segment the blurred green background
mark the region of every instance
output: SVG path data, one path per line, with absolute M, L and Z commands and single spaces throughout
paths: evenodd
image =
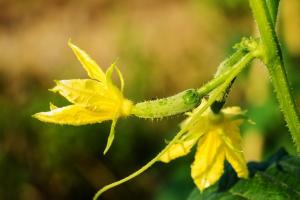
M 170 117 L 164 120 L 145 121 L 131 117 L 121 120 L 117 127 L 115 141 L 107 156 L 102 156 L 109 130 L 109 122 L 93 125 L 77 127 L 45 124 L 30 117 L 34 113 L 48 110 L 50 100 L 60 106 L 68 104 L 63 98 L 46 90 L 54 86 L 53 79 L 85 78 L 86 74 L 66 44 L 69 38 L 80 47 L 84 49 L 105 69 L 116 60 L 125 78 L 126 84 L 125 93 L 127 97 L 135 102 L 172 95 L 187 88 L 195 88 L 212 78 L 218 64 L 232 51 L 231 46 L 245 36 L 256 34 L 256 29 L 246 0 L 170 0 L 166 1 L 152 0 L 24 0 L 0 0 L 0 193 L 0 200 L 91 199 L 95 192 L 101 187 L 126 176 L 143 165 L 161 150 L 165 144 L 176 132 L 183 116 Z M 260 63 L 254 63 L 251 69 L 243 72 L 232 89 L 227 105 L 239 105 L 248 111 L 248 115 L 256 124 L 245 124 L 242 128 L 244 139 L 245 153 L 248 160 L 261 160 L 283 145 L 291 154 L 295 151 L 269 82 L 267 73 Z M 104 194 L 102 200 L 137 199 L 154 200 L 181 200 L 186 198 L 194 186 L 190 174 L 190 165 L 193 160 L 193 154 L 167 164 L 158 163 L 141 176 Z M 300 103 L 300 0 L 283 0 L 281 4 L 278 30 L 283 48 L 289 76 L 298 107 Z

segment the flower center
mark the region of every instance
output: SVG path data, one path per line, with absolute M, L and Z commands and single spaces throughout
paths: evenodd
M 120 114 L 123 116 L 127 116 L 131 114 L 131 109 L 132 111 L 133 104 L 130 100 L 124 99 L 122 103 L 121 108 Z
M 220 112 L 217 114 L 213 113 L 215 112 L 210 112 L 208 116 L 209 121 L 213 124 L 219 124 L 223 122 L 224 118 L 224 114 L 221 112 Z

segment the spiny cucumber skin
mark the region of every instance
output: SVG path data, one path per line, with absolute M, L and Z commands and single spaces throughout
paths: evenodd
M 146 101 L 139 103 L 135 104 L 132 110 L 132 114 L 133 114 L 138 117 L 143 118 L 148 118 L 152 119 L 157 118 L 161 118 L 174 115 L 185 112 L 192 109 L 199 104 L 201 98 L 202 98 L 197 92 L 197 90 L 193 89 L 188 89 L 173 96 L 161 99 Z

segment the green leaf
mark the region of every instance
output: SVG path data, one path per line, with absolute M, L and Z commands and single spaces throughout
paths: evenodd
M 262 199 L 285 200 L 291 200 L 300 199 L 300 195 L 299 193 L 300 191 L 295 191 L 292 187 L 288 185 L 288 183 L 283 181 L 283 180 L 278 179 L 278 177 L 270 175 L 267 173 L 261 172 L 257 172 L 255 176 L 252 179 L 248 180 L 242 180 L 238 182 L 235 186 L 231 188 L 229 192 L 233 194 L 238 194 L 246 198 L 247 199 Z M 289 177 L 292 174 L 288 174 Z M 298 184 L 300 183 L 298 179 Z
M 196 188 L 193 190 L 188 199 L 189 200 L 247 200 L 241 196 L 229 193 L 230 192 L 218 192 L 218 186 L 216 185 L 213 186 L 205 190 L 204 192 L 200 193 L 200 191 Z
M 291 200 L 300 199 L 300 157 L 287 155 L 284 150 L 279 150 L 276 154 L 266 161 L 258 163 L 252 162 L 248 163 L 251 178 L 247 179 L 235 179 L 236 175 L 230 167 L 225 167 L 225 172 L 220 182 L 201 193 L 196 187 L 192 192 L 187 200 L 258 200 L 262 199 L 283 200 Z

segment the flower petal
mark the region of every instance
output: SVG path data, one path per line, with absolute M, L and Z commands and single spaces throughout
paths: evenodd
M 234 122 L 232 122 L 226 127 L 226 131 L 225 135 L 227 135 L 225 143 L 226 143 L 226 158 L 228 161 L 232 166 L 237 173 L 238 177 L 247 178 L 248 176 L 248 170 L 245 158 L 243 153 L 242 146 L 242 140 L 241 136 L 239 132 L 239 126 L 238 128 L 239 123 L 237 119 L 234 125 Z
M 109 87 L 115 87 L 113 88 L 117 87 L 113 84 L 112 79 L 112 77 L 114 70 L 116 71 L 120 81 L 120 89 L 122 93 L 123 91 L 125 83 L 124 85 L 124 79 L 122 74 L 118 67 L 117 68 L 116 63 L 112 63 L 108 69 L 107 68 L 106 75 L 106 83 L 108 86 Z
M 33 116 L 41 121 L 46 122 L 59 124 L 76 125 L 82 125 L 95 123 L 99 123 L 103 121 L 108 120 L 113 118 L 113 113 L 95 112 L 91 111 L 81 106 L 77 105 L 69 105 L 71 106 L 66 106 L 61 108 L 57 108 L 52 110 L 48 112 L 42 112 L 34 114 Z
M 191 175 L 194 181 L 198 188 L 202 191 L 206 188 L 214 184 L 219 179 L 223 172 L 224 165 L 225 155 L 223 148 L 223 143 L 221 139 L 218 134 L 218 129 L 207 133 L 200 139 L 196 153 L 194 162 L 191 167 Z
M 56 81 L 56 85 L 51 91 L 59 93 L 72 103 L 77 104 L 88 107 L 94 107 L 95 110 L 100 110 L 98 109 L 106 110 L 105 108 L 109 109 L 117 107 L 116 103 L 118 103 L 119 99 L 119 95 L 114 93 L 114 92 L 109 90 L 101 83 L 97 81 L 89 79 L 73 79 L 71 80 L 64 80 Z
M 110 132 L 109 135 L 105 149 L 103 153 L 105 155 L 109 149 L 114 139 L 115 132 L 115 128 L 117 120 L 118 119 L 113 119 L 111 126 Z
M 234 106 L 232 107 L 223 108 L 222 111 L 222 112 L 226 114 L 231 114 L 236 115 L 243 114 L 246 112 L 242 110 L 241 109 L 241 108 L 237 106 Z
M 198 137 L 197 137 L 187 140 L 183 141 L 179 141 L 179 142 L 172 145 L 167 152 L 166 152 L 161 156 L 159 160 L 165 163 L 167 163 L 179 157 L 187 155 L 190 151 L 191 149 L 197 141 L 198 139 Z
M 68 43 L 68 44 L 70 48 L 71 48 L 82 65 L 87 72 L 88 76 L 101 82 L 105 82 L 105 74 L 95 61 L 84 51 L 75 45 L 71 43 L 70 39 Z
M 240 122 L 238 124 L 239 127 L 243 122 L 245 118 L 246 119 L 245 113 L 247 112 L 243 110 L 242 111 L 240 107 L 234 106 L 236 107 L 229 107 L 222 109 L 222 112 L 225 114 L 226 120 L 231 121 L 236 121 Z
M 53 110 L 58 108 L 58 107 L 54 105 L 54 104 L 50 102 L 49 104 L 50 110 Z
M 248 170 L 245 158 L 244 157 L 243 152 L 239 152 L 234 150 L 230 148 L 226 148 L 226 158 L 227 160 L 232 166 L 236 172 L 238 176 L 238 177 L 243 178 L 248 178 Z

